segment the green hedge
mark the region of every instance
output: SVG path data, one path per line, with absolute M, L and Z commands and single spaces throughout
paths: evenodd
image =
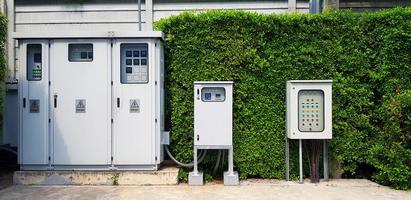
M 333 79 L 333 138 L 330 145 L 330 156 L 339 163 L 344 177 L 367 177 L 384 184 L 391 185 L 397 188 L 407 189 L 411 187 L 411 146 L 410 119 L 411 61 L 411 8 L 397 8 L 381 12 L 360 14 L 347 11 L 332 11 L 314 15 L 305 14 L 267 15 L 235 11 L 212 11 L 198 14 L 186 13 L 156 22 L 156 28 L 166 33 L 165 47 L 167 78 L 166 82 L 172 142 L 172 151 L 178 159 L 187 162 L 192 160 L 193 122 L 193 82 L 201 80 L 234 80 L 234 119 L 233 124 L 235 168 L 239 171 L 241 177 L 284 178 L 285 86 L 286 80 L 305 79 Z M 297 147 L 294 141 L 291 145 L 291 177 L 297 177 Z M 206 163 L 202 166 L 207 171 L 212 163 Z M 182 179 L 187 176 L 183 172 Z
M 0 86 L 0 108 L 1 112 L 3 110 L 4 100 L 4 83 L 6 68 L 6 60 L 5 53 L 6 47 L 5 49 L 6 44 L 7 28 L 7 21 L 6 17 L 1 14 L 0 15 Z M 2 128 L 3 121 L 2 114 L 0 114 L 0 124 Z M 2 130 L 0 130 L 0 141 L 2 141 Z

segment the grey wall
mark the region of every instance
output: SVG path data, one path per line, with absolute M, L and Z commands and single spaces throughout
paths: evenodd
M 6 96 L 4 105 L 3 116 L 3 138 L 2 143 L 5 144 L 9 144 L 12 146 L 17 146 L 18 142 L 18 110 L 18 97 L 17 90 L 10 90 L 6 92 Z

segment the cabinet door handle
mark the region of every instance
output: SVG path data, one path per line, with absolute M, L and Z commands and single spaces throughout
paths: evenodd
M 58 97 L 56 93 L 54 96 L 54 108 L 57 108 L 57 97 Z
M 26 98 L 23 98 L 23 108 L 26 108 Z
M 120 108 L 120 98 L 117 98 L 117 107 Z

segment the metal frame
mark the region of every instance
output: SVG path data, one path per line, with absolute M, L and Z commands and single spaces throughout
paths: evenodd
M 322 140 L 323 142 L 323 164 L 324 170 L 323 172 L 324 176 L 324 180 L 327 181 L 329 180 L 328 161 L 328 151 L 327 140 Z M 302 158 L 303 156 L 302 152 L 303 150 L 302 139 L 299 139 L 299 183 L 304 183 L 303 176 L 303 162 Z M 285 150 L 286 154 L 285 160 L 286 166 L 286 173 L 285 171 L 286 180 L 288 181 L 290 180 L 289 173 L 290 170 L 288 169 L 290 168 L 289 161 L 289 140 L 286 136 L 285 140 L 286 140 Z
M 222 150 L 224 149 L 228 150 L 228 172 L 230 175 L 234 175 L 233 156 L 233 147 L 231 146 L 211 146 L 205 145 L 207 146 L 194 146 L 193 150 L 195 151 L 193 152 L 194 158 L 194 171 L 193 169 L 194 174 L 199 174 L 198 168 L 198 164 L 197 151 L 200 149 L 218 149 Z

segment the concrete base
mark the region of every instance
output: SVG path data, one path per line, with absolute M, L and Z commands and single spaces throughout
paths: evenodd
M 202 185 L 204 184 L 203 179 L 203 172 L 199 172 L 195 173 L 194 172 L 190 172 L 189 175 L 188 180 L 188 184 L 191 185 Z
M 235 171 L 231 174 L 227 173 L 229 172 L 224 172 L 224 185 L 229 186 L 234 186 L 239 185 L 239 177 L 238 172 Z
M 168 167 L 158 170 L 160 171 L 16 171 L 14 174 L 13 181 L 15 185 L 140 185 L 138 186 L 147 185 L 174 185 L 178 184 L 178 168 L 172 167 Z

